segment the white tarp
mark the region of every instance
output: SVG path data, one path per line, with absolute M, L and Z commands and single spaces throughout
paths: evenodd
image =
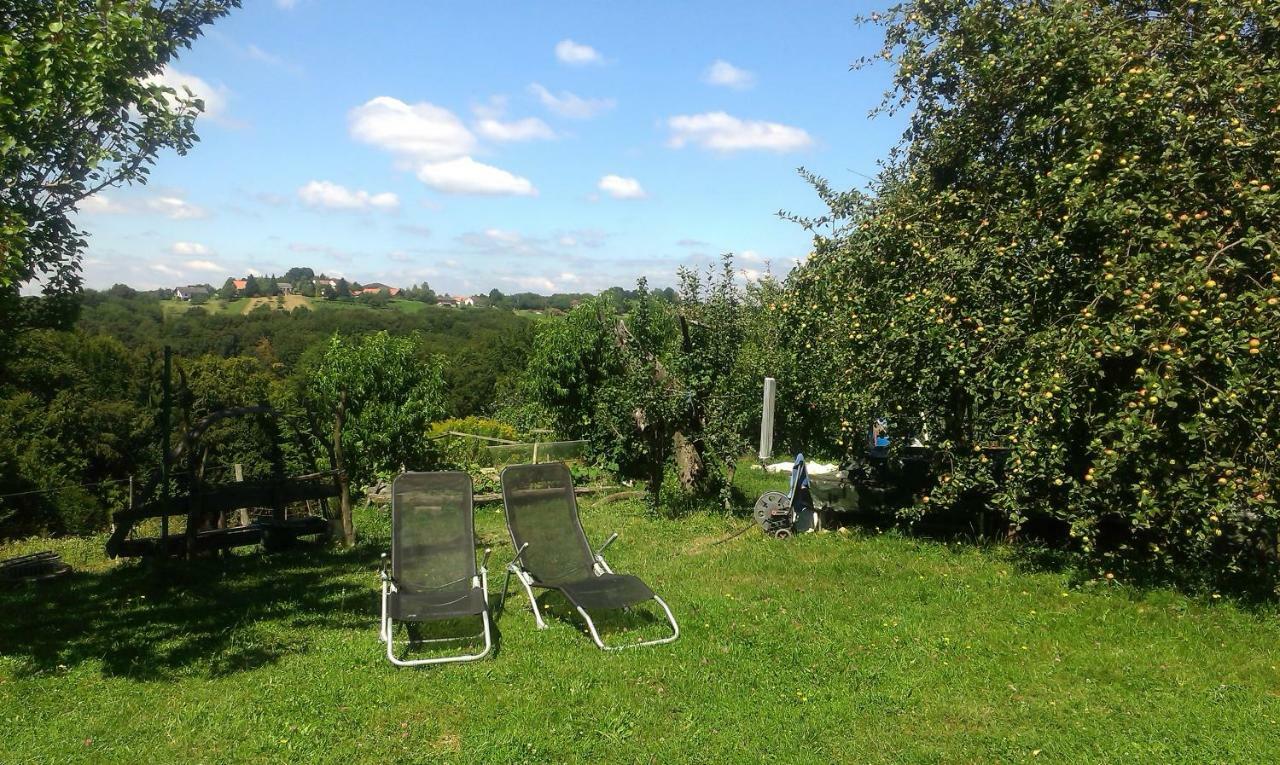
M 810 475 L 819 475 L 832 473 L 836 472 L 838 466 L 830 463 L 822 463 L 810 461 L 806 461 L 807 470 Z M 790 473 L 794 466 L 794 462 L 778 462 L 765 466 L 766 471 L 772 473 Z

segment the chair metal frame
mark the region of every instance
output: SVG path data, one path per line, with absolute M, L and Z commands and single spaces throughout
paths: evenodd
M 403 645 L 455 642 L 483 637 L 485 647 L 478 653 L 408 660 L 395 657 L 394 620 L 388 616 L 388 595 L 399 591 L 398 586 L 389 569 L 389 561 L 386 553 L 382 554 L 381 581 L 381 613 L 379 637 L 386 643 L 386 656 L 394 666 L 404 667 L 476 661 L 488 655 L 492 648 L 492 628 L 487 587 L 487 563 L 492 550 L 486 547 L 477 575 L 471 577 L 471 589 L 480 588 L 483 596 L 484 610 L 480 615 L 482 620 L 482 632 L 476 635 L 420 640 L 404 640 Z
M 514 575 L 523 585 L 539 631 L 549 627 L 541 615 L 534 591 L 534 587 L 557 591 L 557 587 L 540 583 L 522 564 L 521 560 L 530 543 L 519 545 L 516 555 L 507 566 L 507 573 L 504 583 L 499 610 L 505 609 L 505 602 L 510 580 Z M 652 598 L 662 609 L 672 630 L 672 634 L 666 637 L 620 645 L 608 645 L 604 642 L 587 610 L 569 601 L 585 621 L 588 632 L 596 646 L 603 650 L 614 651 L 630 648 L 658 645 L 674 642 L 680 635 L 679 625 L 672 612 L 664 600 L 655 593 Z M 620 537 L 615 531 L 593 554 L 592 572 L 594 576 L 615 573 L 603 556 L 604 551 Z M 578 530 L 585 537 L 578 514 L 575 499 L 573 517 L 578 526 Z M 507 524 L 514 545 L 518 544 L 508 515 Z M 504 491 L 504 512 L 506 509 L 506 499 Z M 622 610 L 629 611 L 630 605 Z

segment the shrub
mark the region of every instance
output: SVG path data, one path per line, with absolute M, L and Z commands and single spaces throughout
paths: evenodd
M 432 440 L 443 464 L 454 469 L 469 470 L 476 466 L 491 465 L 486 448 L 496 442 L 447 435 L 450 431 L 513 441 L 519 441 L 519 433 L 515 427 L 493 419 L 473 416 L 462 418 L 453 418 L 432 423 L 426 435 Z
M 1280 514 L 1276 501 L 1280 376 L 1280 277 L 1276 274 L 1280 73 L 1280 4 L 1273 0 L 1153 3 L 945 1 L 899 5 L 886 16 L 885 58 L 896 61 L 894 103 L 914 104 L 908 137 L 867 195 L 832 192 L 821 179 L 812 179 L 831 210 L 811 257 L 795 274 L 779 310 L 804 336 L 792 353 L 809 355 L 820 371 L 802 393 L 840 427 L 847 446 L 860 445 L 871 418 L 887 414 L 896 434 L 929 433 L 945 465 L 936 488 L 906 513 L 916 517 L 978 490 L 1016 525 L 1034 513 L 1063 520 L 1082 549 L 1104 567 L 1137 563 L 1176 576 L 1236 574 L 1274 579 Z M 1008 447 L 1001 475 L 984 445 Z

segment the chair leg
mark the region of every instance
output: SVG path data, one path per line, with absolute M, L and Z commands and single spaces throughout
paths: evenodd
M 508 570 L 504 579 L 504 584 L 501 595 L 499 605 L 497 610 L 499 614 L 505 614 L 505 603 L 508 592 L 510 580 L 512 576 L 512 572 Z
M 656 645 L 674 642 L 679 636 L 679 629 L 677 621 L 666 603 L 659 597 L 655 595 L 653 599 L 659 604 L 665 613 L 673 632 L 669 637 L 616 646 L 608 646 L 602 640 L 592 620 L 586 610 L 580 607 L 575 607 L 585 621 L 590 635 L 594 643 L 603 650 L 620 650 L 626 648 Z
M 390 632 L 388 628 L 387 609 L 388 587 L 388 583 L 384 580 L 382 584 L 381 611 L 380 626 L 380 638 L 385 641 L 390 639 Z
M 383 587 L 382 615 L 380 633 L 380 638 L 385 641 L 387 658 L 393 665 L 404 667 L 434 664 L 466 662 L 478 660 L 489 654 L 492 648 L 492 628 L 488 606 L 487 579 L 481 584 L 484 592 L 485 610 L 481 613 L 482 623 L 481 635 L 484 639 L 484 648 L 478 653 L 444 657 L 412 660 L 400 660 L 395 655 L 393 632 L 394 622 L 387 615 L 387 589 L 385 581 Z M 461 638 L 444 638 L 419 642 L 449 642 Z
M 481 614 L 482 622 L 482 630 L 480 634 L 484 639 L 484 646 L 481 651 L 471 654 L 411 660 L 403 660 L 395 657 L 394 642 L 392 638 L 393 622 L 388 619 L 387 626 L 386 653 L 389 661 L 393 664 L 400 667 L 406 667 L 436 664 L 469 662 L 481 659 L 488 655 L 492 648 L 491 620 L 487 610 Z M 443 641 L 419 641 L 423 642 L 445 642 Z M 456 640 L 454 637 L 446 640 Z
M 530 578 L 522 571 L 518 570 L 514 570 L 510 573 L 514 573 L 524 587 L 537 625 L 537 629 L 546 629 L 547 625 L 542 617 L 535 597 Z

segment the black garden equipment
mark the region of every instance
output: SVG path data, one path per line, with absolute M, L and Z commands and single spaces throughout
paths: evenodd
M 598 647 L 607 650 L 670 643 L 679 637 L 679 627 L 667 604 L 636 576 L 615 574 L 603 557 L 603 551 L 618 537 L 615 532 L 595 553 L 591 550 L 581 525 L 570 471 L 563 462 L 508 466 L 501 475 L 505 514 L 516 555 L 509 565 L 503 592 L 504 599 L 511 576 L 515 576 L 524 587 L 539 629 L 547 628 L 533 593 L 534 588 L 554 590 L 564 595 L 585 621 L 588 632 Z M 627 609 L 650 600 L 655 601 L 665 613 L 672 632 L 670 636 L 618 646 L 605 645 L 590 614 L 595 611 Z
M 11 558 L 0 561 L 0 581 L 13 583 L 43 581 L 56 578 L 70 573 L 72 569 L 58 554 L 51 551 L 45 551 Z

